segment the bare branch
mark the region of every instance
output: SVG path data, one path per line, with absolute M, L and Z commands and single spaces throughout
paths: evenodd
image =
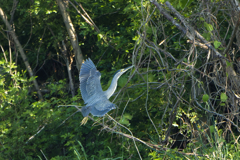
M 240 21 L 240 10 L 238 16 L 239 18 L 235 26 L 234 31 L 233 31 L 229 42 L 226 48 L 223 53 L 223 55 L 227 54 L 227 53 L 229 50 L 232 44 L 236 34 L 239 27 Z M 228 60 L 231 61 L 231 59 Z
M 69 62 L 67 55 L 67 49 L 65 44 L 63 40 L 62 43 L 62 47 L 63 45 L 62 53 L 66 60 L 66 64 L 69 78 L 70 89 L 72 94 L 72 97 L 76 96 L 75 95 L 74 91 L 74 87 L 71 71 L 71 64 Z

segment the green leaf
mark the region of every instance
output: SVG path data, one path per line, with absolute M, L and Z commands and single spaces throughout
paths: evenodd
M 213 125 L 209 127 L 210 131 L 210 133 L 214 133 L 215 129 L 215 126 Z
M 119 84 L 120 87 L 124 87 L 124 86 L 127 82 L 128 79 L 125 77 L 121 77 L 119 80 L 118 86 Z
M 103 37 L 104 36 L 100 33 L 97 35 L 98 41 L 102 39 Z
M 214 31 L 213 30 L 213 26 L 212 25 L 205 22 L 204 21 L 204 25 L 206 29 L 210 32 Z
M 202 21 L 204 21 L 206 20 L 202 17 L 200 17 L 201 22 Z
M 218 41 L 214 41 L 214 47 L 217 49 L 221 44 L 222 43 Z
M 37 77 L 36 75 L 35 77 L 33 76 L 29 78 L 29 82 L 30 82 L 36 79 Z
M 119 122 L 120 124 L 129 125 L 130 125 L 128 118 L 127 120 L 123 115 L 123 117 Z
M 140 37 L 141 36 L 136 36 L 132 38 L 133 41 L 137 41 Z
M 154 81 L 154 77 L 153 74 L 149 74 L 148 76 L 148 80 L 149 82 L 153 82 Z
M 193 0 L 180 0 L 179 3 L 179 4 L 182 9 L 189 6 Z
M 226 61 L 227 67 L 232 66 L 232 62 Z
M 129 114 L 124 114 L 120 121 L 118 122 L 125 125 L 130 125 L 129 120 L 133 119 L 131 118 L 133 117 Z
M 203 37 L 207 40 L 210 40 L 211 36 L 211 33 L 203 33 Z
M 225 106 L 225 103 L 221 103 L 220 106 Z
M 202 98 L 203 102 L 207 102 L 209 98 L 208 94 L 204 94 Z
M 221 93 L 221 96 L 220 97 L 222 102 L 226 102 L 227 98 L 228 98 L 226 94 L 225 93 Z
M 126 119 L 131 120 L 133 116 L 132 116 L 129 114 L 125 114 L 123 115 Z

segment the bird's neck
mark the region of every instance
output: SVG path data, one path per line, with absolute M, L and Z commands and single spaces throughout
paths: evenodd
M 105 91 L 105 94 L 108 100 L 111 96 L 112 96 L 115 91 L 117 87 L 117 82 L 119 77 L 115 76 L 114 76 L 111 83 L 110 87 Z

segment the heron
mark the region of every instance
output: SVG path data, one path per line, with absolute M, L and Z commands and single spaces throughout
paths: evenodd
M 118 70 L 113 77 L 110 87 L 105 91 L 102 90 L 101 83 L 100 84 L 101 73 L 99 72 L 94 64 L 90 58 L 88 58 L 82 65 L 79 76 L 80 84 L 80 89 L 82 97 L 85 103 L 85 106 L 81 108 L 82 115 L 85 117 L 82 121 L 82 124 L 85 124 L 87 121 L 89 113 L 91 113 L 93 116 L 102 117 L 108 112 L 116 108 L 114 104 L 109 101 L 109 99 L 114 93 L 117 87 L 117 82 L 120 77 L 120 76 L 133 67 L 133 66 Z

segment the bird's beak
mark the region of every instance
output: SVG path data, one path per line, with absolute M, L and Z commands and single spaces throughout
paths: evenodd
M 126 73 L 125 72 L 135 66 L 133 65 L 131 66 L 121 70 L 122 73 Z

